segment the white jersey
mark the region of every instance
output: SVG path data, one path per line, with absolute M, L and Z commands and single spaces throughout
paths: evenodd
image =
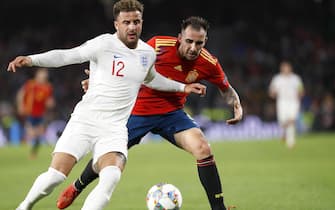
M 139 40 L 137 48 L 133 49 L 128 48 L 124 43 L 120 41 L 116 34 L 104 34 L 90 40 L 78 47 L 66 50 L 55 50 L 40 54 L 30 56 L 34 65 L 46 67 L 56 67 L 89 61 L 92 68 L 90 72 L 89 81 L 89 89 L 82 99 L 77 105 L 72 115 L 82 121 L 88 120 L 92 112 L 101 113 L 106 120 L 111 123 L 119 123 L 126 124 L 128 118 L 135 102 L 139 88 L 142 83 L 156 89 L 170 91 L 178 91 L 182 92 L 184 89 L 184 84 L 172 81 L 158 74 L 154 68 L 154 64 L 156 56 L 153 48 L 141 40 Z
M 272 80 L 270 84 L 270 90 L 274 91 L 276 94 L 276 98 L 277 102 L 285 101 L 290 102 L 294 102 L 299 103 L 300 99 L 299 95 L 303 89 L 303 84 L 301 78 L 297 75 L 293 73 L 288 75 L 277 74 Z
M 279 74 L 275 76 L 272 80 L 270 84 L 270 91 L 276 92 L 276 97 L 277 117 L 280 124 L 285 125 L 288 121 L 296 119 L 298 115 L 300 108 L 300 97 L 299 95 L 303 89 L 303 84 L 301 79 L 298 75 L 291 73 L 293 74 L 285 75 Z

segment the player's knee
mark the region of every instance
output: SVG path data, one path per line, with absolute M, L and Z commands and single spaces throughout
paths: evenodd
M 201 142 L 200 140 L 194 148 L 193 146 L 193 150 L 192 152 L 193 156 L 197 159 L 202 159 L 207 157 L 211 155 L 211 149 L 207 141 L 203 140 Z
M 53 155 L 53 156 L 50 167 L 66 175 L 67 176 L 70 172 L 75 164 L 76 164 L 77 160 L 73 155 L 67 153 L 61 152 L 55 152 Z
M 121 172 L 124 170 L 126 163 L 127 158 L 126 157 L 123 153 L 119 152 L 110 152 L 105 154 L 98 159 L 97 164 L 93 167 L 97 170 L 95 171 L 99 171 L 104 168 L 108 166 L 114 166 L 118 167 L 121 171 Z

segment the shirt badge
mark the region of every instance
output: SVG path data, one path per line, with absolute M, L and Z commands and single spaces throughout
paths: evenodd
M 148 57 L 144 55 L 143 54 L 140 58 L 141 63 L 144 68 L 147 68 L 148 66 Z
M 187 83 L 191 83 L 197 80 L 197 79 L 199 75 L 200 74 L 196 71 L 198 70 L 193 70 L 189 72 L 185 80 Z
M 179 71 L 183 71 L 182 68 L 182 66 L 180 65 L 176 66 L 175 65 L 174 69 Z

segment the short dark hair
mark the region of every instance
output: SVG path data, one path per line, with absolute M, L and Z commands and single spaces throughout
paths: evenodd
M 183 20 L 181 24 L 181 29 L 182 31 L 186 29 L 189 26 L 197 30 L 203 29 L 207 32 L 209 28 L 209 22 L 205 19 L 201 17 L 197 16 L 192 16 Z
M 286 63 L 292 66 L 293 68 L 294 63 L 292 59 L 285 57 L 283 58 L 279 61 L 279 65 L 283 63 Z
M 115 21 L 121 12 L 139 11 L 142 15 L 143 14 L 144 8 L 143 4 L 137 0 L 120 0 L 114 4 L 113 9 L 113 15 Z

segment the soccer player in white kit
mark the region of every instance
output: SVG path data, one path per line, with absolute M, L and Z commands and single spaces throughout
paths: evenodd
M 58 185 L 64 181 L 77 161 L 92 150 L 95 170 L 99 173 L 99 182 L 85 200 L 82 210 L 99 210 L 104 208 L 108 203 L 115 187 L 119 181 L 126 162 L 128 134 L 126 124 L 137 96 L 141 83 L 159 90 L 205 94 L 205 86 L 197 83 L 186 85 L 166 78 L 156 72 L 154 68 L 155 54 L 154 49 L 139 39 L 142 28 L 143 5 L 136 0 L 121 0 L 114 4 L 113 10 L 114 14 L 116 33 L 112 34 L 104 34 L 88 41 L 81 46 L 70 49 L 54 50 L 39 54 L 27 56 L 17 56 L 8 66 L 8 71 L 15 72 L 17 67 L 32 66 L 55 67 L 80 63 L 89 61 L 92 68 L 90 75 L 90 88 L 76 106 L 66 127 L 55 147 L 50 167 L 47 171 L 39 175 L 25 198 L 16 209 L 19 210 L 30 210 L 36 202 L 50 193 Z
M 304 93 L 304 88 L 303 83 L 301 77 L 293 72 L 292 64 L 288 61 L 282 61 L 280 64 L 280 73 L 276 74 L 272 79 L 270 83 L 269 89 L 269 93 L 270 97 L 276 99 L 276 103 L 277 119 L 280 125 L 283 129 L 283 138 L 288 148 L 293 148 L 296 142 L 295 138 L 296 122 L 300 109 L 301 98 Z

